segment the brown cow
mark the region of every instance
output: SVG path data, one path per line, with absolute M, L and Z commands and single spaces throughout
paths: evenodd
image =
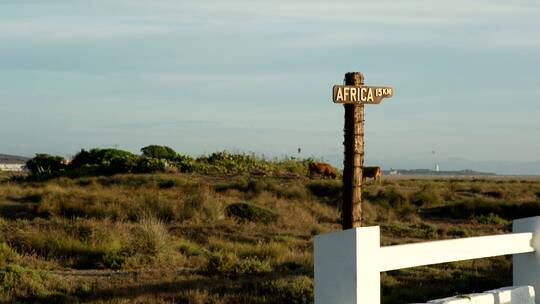
M 367 180 L 365 179 L 371 178 L 376 182 L 379 184 L 381 183 L 381 178 L 382 176 L 380 167 L 364 167 L 363 170 L 362 176 L 362 180 Z
M 314 162 L 309 164 L 308 169 L 309 167 L 309 177 L 313 177 L 314 174 L 322 176 L 324 178 L 330 178 L 334 179 L 337 177 L 337 173 L 335 169 L 330 165 L 326 163 L 318 162 Z

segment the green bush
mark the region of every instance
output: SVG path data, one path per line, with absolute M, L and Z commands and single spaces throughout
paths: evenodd
M 195 159 L 189 156 L 179 154 L 169 147 L 156 145 L 151 145 L 141 148 L 142 156 L 135 155 L 130 152 L 117 149 L 108 148 L 104 149 L 94 148 L 88 151 L 83 149 L 77 153 L 68 166 L 63 166 L 63 159 L 41 153 L 34 161 L 29 163 L 29 168 L 35 175 L 40 174 L 47 177 L 52 177 L 63 175 L 74 177 L 84 176 L 107 175 L 122 173 L 150 173 L 170 170 L 171 171 L 191 172 L 207 174 L 247 174 L 261 176 L 301 176 L 306 174 L 307 165 L 312 159 L 299 160 L 292 157 L 280 159 L 267 160 L 252 153 L 231 153 L 227 151 L 215 152 L 209 155 L 204 155 Z M 300 193 L 288 193 L 287 195 L 297 195 Z M 40 162 L 35 164 L 36 160 Z
M 229 204 L 225 209 L 225 213 L 227 216 L 235 218 L 242 221 L 248 221 L 267 224 L 274 222 L 278 219 L 278 215 L 274 212 L 268 209 L 248 203 L 244 202 Z
M 134 170 L 137 173 L 147 173 L 162 172 L 166 170 L 167 166 L 168 165 L 166 160 L 164 159 L 155 158 L 147 157 L 143 157 L 139 158 L 135 167 Z
M 180 172 L 201 172 L 203 171 L 199 168 L 200 164 L 196 163 L 195 158 L 194 160 L 191 156 L 185 155 L 177 154 L 175 158 L 173 163 Z
M 196 161 L 203 165 L 199 168 L 208 173 L 237 174 L 251 171 L 257 167 L 258 163 L 257 159 L 253 155 L 241 154 L 233 154 L 226 151 L 219 152 L 215 152 L 207 156 L 203 156 L 199 157 Z
M 267 299 L 266 303 L 277 304 L 287 303 L 292 304 L 311 304 L 314 300 L 314 288 L 312 279 L 306 276 L 300 276 L 293 279 L 282 279 L 271 281 L 262 285 L 260 289 Z
M 133 171 L 137 166 L 139 157 L 127 151 L 109 148 L 105 149 L 95 148 L 89 151 L 82 150 L 76 154 L 69 166 L 72 175 L 76 176 L 102 174 L 108 175 L 122 173 L 128 173 Z
M 106 149 L 94 148 L 89 151 L 83 150 L 76 154 L 72 161 L 70 165 L 75 168 L 80 167 L 84 165 L 107 165 L 111 163 L 114 159 L 127 159 L 135 155 L 130 152 L 117 149 L 107 148 Z
M 112 158 L 108 164 L 104 164 L 101 169 L 101 173 L 108 175 L 124 173 L 129 173 L 135 171 L 137 167 L 138 163 L 138 157 L 134 155 L 129 156 L 125 156 Z
M 0 302 L 5 303 L 19 303 L 23 302 L 34 303 L 67 303 L 69 298 L 65 294 L 68 290 L 68 286 L 60 278 L 45 272 L 31 269 L 15 264 L 10 264 L 0 268 Z
M 177 154 L 172 148 L 165 146 L 154 145 L 150 145 L 145 147 L 141 148 L 142 156 L 149 158 L 169 160 L 175 160 L 177 156 Z
M 107 252 L 104 256 L 103 254 L 102 261 L 103 265 L 108 269 L 112 269 L 116 270 L 124 268 L 132 255 L 126 247 L 122 250 L 113 251 Z
M 238 277 L 244 275 L 259 274 L 271 272 L 272 269 L 268 262 L 260 260 L 252 257 L 240 258 L 234 254 L 230 253 L 217 252 L 219 253 L 212 253 L 207 262 L 206 271 L 211 275 L 219 275 L 229 277 Z
M 43 258 L 65 260 L 72 267 L 80 269 L 97 268 L 104 268 L 103 260 L 105 256 L 116 252 L 122 248 L 122 243 L 127 241 L 126 237 L 108 229 L 115 226 L 104 227 L 98 226 L 92 221 L 86 220 L 64 221 L 48 221 L 37 219 L 28 224 L 24 225 L 20 224 L 10 226 L 7 241 L 18 252 L 26 254 L 32 254 Z
M 57 156 L 53 156 L 46 154 L 36 154 L 35 157 L 27 161 L 26 167 L 34 177 L 42 178 L 46 178 L 58 176 L 62 174 L 66 167 L 64 163 L 65 161 L 63 157 Z
M 190 164 L 193 171 L 204 173 L 237 174 L 247 174 L 263 176 L 284 175 L 304 175 L 307 167 L 307 163 L 301 160 L 297 160 L 292 158 L 268 160 L 255 156 L 255 154 L 237 153 L 231 153 L 227 151 L 222 151 L 199 157 Z
M 446 233 L 448 236 L 457 237 L 464 237 L 468 236 L 469 232 L 466 229 L 457 227 L 450 227 L 446 232 Z

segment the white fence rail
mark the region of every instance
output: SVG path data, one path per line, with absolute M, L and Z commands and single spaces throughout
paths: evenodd
M 380 262 L 379 271 L 387 271 L 419 266 L 449 262 L 490 257 L 511 254 L 525 253 L 535 251 L 531 244 L 533 234 L 529 232 L 524 233 L 517 233 L 489 236 L 475 237 L 419 243 L 381 247 L 379 255 Z
M 514 286 L 525 285 L 533 286 L 535 290 L 540 291 L 540 256 L 537 251 L 540 247 L 540 216 L 513 221 L 513 233 L 500 235 L 476 237 L 380 247 L 380 232 L 379 227 L 365 227 L 353 229 L 317 236 L 315 240 L 315 304 L 380 304 L 380 272 L 418 266 L 504 255 L 513 254 L 513 282 Z M 540 298 L 535 303 L 540 304 Z

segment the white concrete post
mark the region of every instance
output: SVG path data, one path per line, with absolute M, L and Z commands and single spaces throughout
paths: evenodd
M 355 228 L 333 233 L 324 234 L 315 237 L 314 251 L 315 277 L 315 304 L 365 304 L 380 303 L 380 274 L 378 257 L 380 246 L 380 231 L 378 226 L 372 227 Z
M 513 221 L 513 233 L 526 232 L 532 232 L 533 234 L 531 245 L 535 250 L 534 252 L 518 254 L 513 254 L 513 286 L 519 286 L 528 285 L 533 286 L 537 294 L 540 290 L 540 216 L 534 217 L 526 218 Z M 535 303 L 540 304 L 540 297 L 535 297 Z

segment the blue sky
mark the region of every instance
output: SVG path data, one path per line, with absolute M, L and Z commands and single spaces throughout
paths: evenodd
M 366 105 L 366 161 L 380 164 L 429 166 L 434 149 L 439 160 L 462 159 L 478 162 L 540 162 L 540 4 L 536 1 L 348 1 L 97 1 L 22 1 L 0 0 L 0 153 L 28 155 L 43 152 L 67 156 L 82 148 L 115 146 L 136 152 L 140 147 L 150 144 L 166 144 L 183 153 L 198 154 L 219 150 L 250 151 L 267 155 L 294 155 L 300 146 L 304 155 L 333 159 L 342 154 L 343 108 L 330 102 L 331 86 L 341 82 L 346 71 L 363 71 L 368 85 L 391 85 L 395 96 L 379 105 Z

